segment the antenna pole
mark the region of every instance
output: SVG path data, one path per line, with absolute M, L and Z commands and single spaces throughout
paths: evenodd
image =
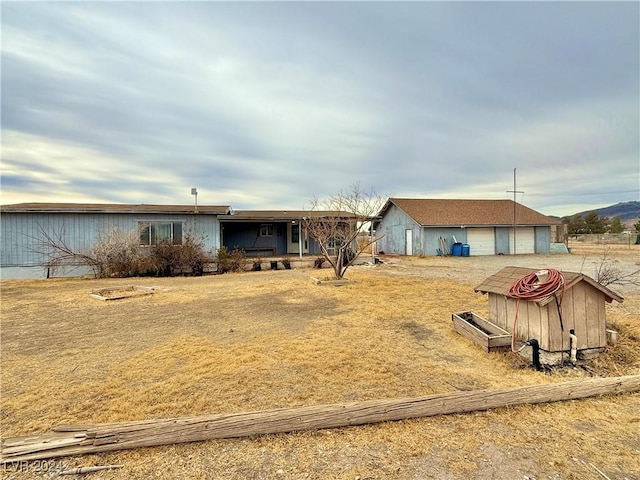
M 197 188 L 193 187 L 195 188 L 191 188 L 191 193 L 195 198 L 195 208 L 194 213 L 197 214 L 198 212 L 197 197 L 198 193 L 197 192 Z
M 516 255 L 517 253 L 516 231 L 517 229 L 517 212 L 516 193 L 525 193 L 522 191 L 517 191 L 516 186 L 516 168 L 514 168 L 513 173 L 513 191 L 507 191 L 507 193 L 513 193 L 513 240 L 514 238 L 513 247 L 513 254 Z

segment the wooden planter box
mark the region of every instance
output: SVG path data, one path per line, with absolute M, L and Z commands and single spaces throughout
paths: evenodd
M 330 285 L 337 286 L 341 286 L 346 284 L 350 282 L 350 280 L 348 279 L 338 279 L 340 280 L 334 279 L 320 279 L 313 277 L 311 277 L 311 278 L 315 285 L 322 285 L 326 286 Z
M 126 286 L 120 286 L 118 287 L 105 288 L 100 290 L 95 290 L 90 293 L 91 297 L 104 301 L 121 299 L 138 296 L 149 295 L 154 293 L 154 287 Z
M 511 345 L 511 334 L 498 326 L 472 312 L 452 313 L 452 320 L 456 331 L 466 337 L 483 347 L 488 352 L 497 349 L 507 347 Z

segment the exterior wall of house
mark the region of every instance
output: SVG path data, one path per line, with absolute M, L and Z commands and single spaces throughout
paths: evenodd
M 534 338 L 538 340 L 541 349 L 550 352 L 568 351 L 570 347 L 569 330 L 574 329 L 578 340 L 577 349 L 582 350 L 606 347 L 606 323 L 604 294 L 585 282 L 580 282 L 566 291 L 560 307 L 562 325 L 555 300 L 543 306 L 536 302 L 521 301 L 519 307 L 517 300 L 489 292 L 489 320 L 511 333 L 517 309 L 518 315 L 516 334 L 517 340 L 522 342 Z
M 466 243 L 467 239 L 466 230 L 459 228 L 448 228 L 444 227 L 440 228 L 428 228 L 426 227 L 421 229 L 423 233 L 423 237 L 421 253 L 426 256 L 431 256 L 438 255 L 438 249 L 440 249 L 440 238 L 444 239 L 446 246 L 445 254 L 450 255 L 451 253 L 453 243 L 456 241 L 460 243 Z
M 396 206 L 391 205 L 382 219 L 376 230 L 376 234 L 384 236 L 377 242 L 377 251 L 393 254 L 405 254 L 406 250 L 406 230 L 412 230 L 412 243 L 414 255 L 419 255 L 422 248 L 421 227 L 412 219 Z
M 137 231 L 139 222 L 181 222 L 183 235 L 189 232 L 204 239 L 205 250 L 215 253 L 219 247 L 220 231 L 218 218 L 214 215 L 154 214 L 142 213 L 123 214 L 97 213 L 27 213 L 7 212 L 0 215 L 2 251 L 0 253 L 0 267 L 5 278 L 15 278 L 9 269 L 17 267 L 23 268 L 28 267 L 40 268 L 46 260 L 43 231 L 55 239 L 60 239 L 74 251 L 80 252 L 89 248 L 98 241 L 101 235 L 105 235 L 115 230 L 126 232 Z M 16 273 L 18 277 L 23 275 Z

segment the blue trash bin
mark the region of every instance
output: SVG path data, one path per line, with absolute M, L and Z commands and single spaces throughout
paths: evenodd
M 462 243 L 454 243 L 452 246 L 452 255 L 455 256 L 461 256 L 462 254 Z
M 463 243 L 461 252 L 463 257 L 469 257 L 470 253 L 470 245 L 466 244 L 464 244 Z

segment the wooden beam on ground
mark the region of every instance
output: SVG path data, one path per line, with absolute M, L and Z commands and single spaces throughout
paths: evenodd
M 229 438 L 358 425 L 446 414 L 479 411 L 508 406 L 572 400 L 604 395 L 636 392 L 640 391 L 640 374 L 625 377 L 595 378 L 552 384 L 546 384 L 505 389 L 447 393 L 413 398 L 374 400 L 342 404 L 286 408 L 267 411 L 116 423 L 57 427 L 45 434 L 10 438 L 2 440 L 0 454 L 0 463 L 7 463 L 162 445 L 225 438 Z

